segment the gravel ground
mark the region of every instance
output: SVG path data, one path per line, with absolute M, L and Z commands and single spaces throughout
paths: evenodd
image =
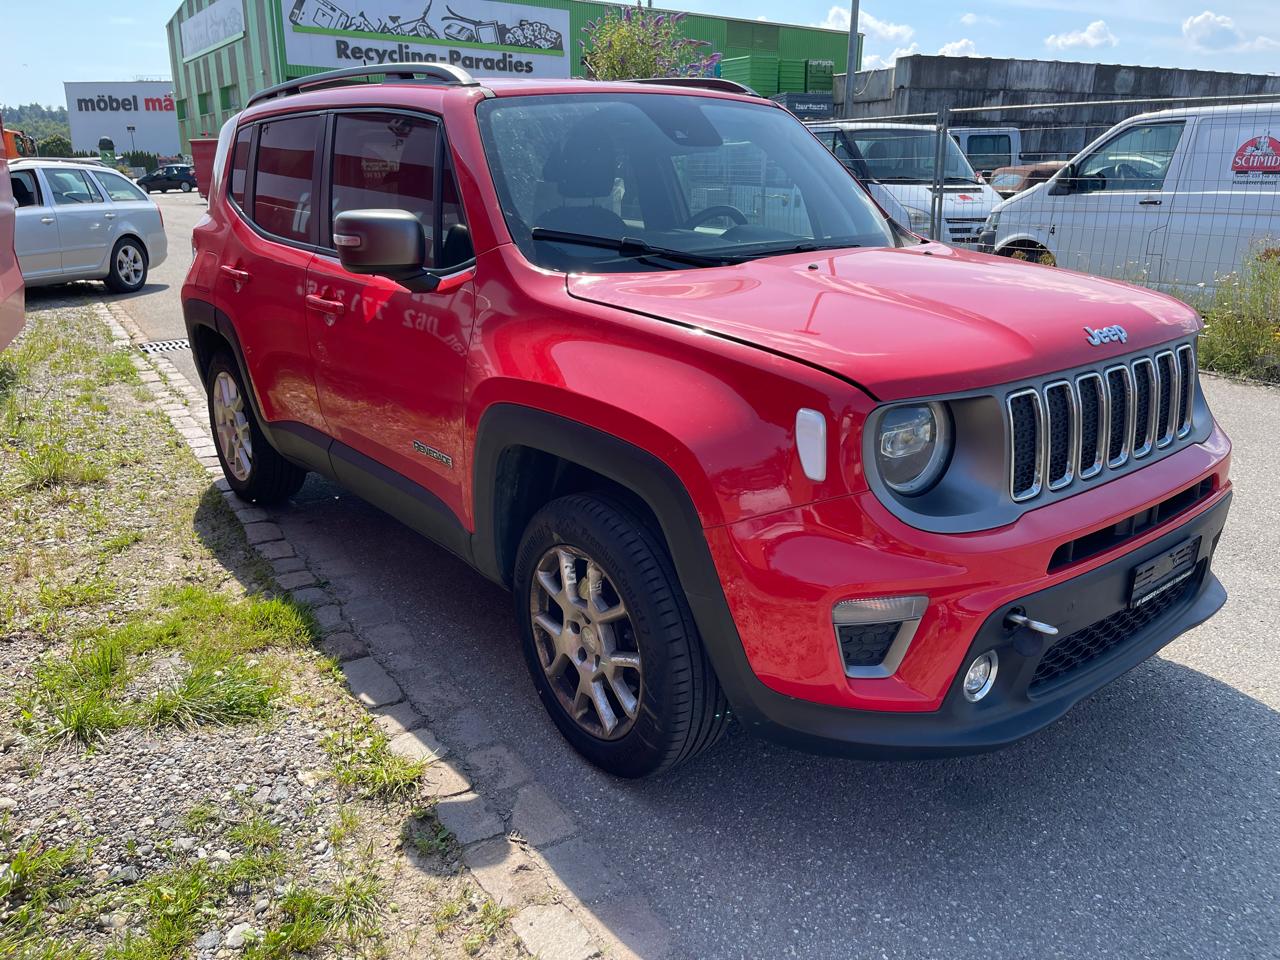
M 515 957 L 523 954 L 505 918 L 474 886 L 462 865 L 460 848 L 439 826 L 412 776 L 396 794 L 379 792 L 368 775 L 347 776 L 358 761 L 394 775 L 399 768 L 375 748 L 379 735 L 361 707 L 346 693 L 331 662 L 306 645 L 264 644 L 218 668 L 219 677 L 240 669 L 271 678 L 271 705 L 260 720 L 178 725 L 157 720 L 145 708 L 196 670 L 210 642 L 241 644 L 264 617 L 286 614 L 305 626 L 307 615 L 273 604 L 270 572 L 246 543 L 241 525 L 155 405 L 167 387 L 139 381 L 130 350 L 113 349 L 99 314 L 75 296 L 49 298 L 30 313 L 28 330 L 0 369 L 0 659 L 0 956 L 57 958 L 110 956 L 113 960 L 290 955 L 266 952 L 258 939 L 290 928 L 299 890 L 328 898 L 355 917 L 351 924 L 334 919 L 305 956 Z M 69 666 L 83 679 L 83 654 L 128 629 L 151 630 L 178 608 L 166 588 L 187 588 L 204 602 L 257 612 L 244 621 L 200 621 L 190 644 L 129 648 L 125 677 L 111 700 L 129 720 L 78 741 L 53 735 L 53 702 L 32 698 L 44 674 Z M 157 948 L 158 898 L 193 876 L 208 888 L 185 915 L 191 933 Z M 66 456 L 52 478 L 31 479 L 54 451 Z M 30 863 L 53 855 L 64 857 L 43 876 Z M 31 343 L 48 345 L 27 371 L 14 372 L 32 356 Z

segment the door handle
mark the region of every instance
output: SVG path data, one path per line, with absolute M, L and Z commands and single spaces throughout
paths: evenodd
M 55 217 L 41 217 L 39 222 L 46 224 L 51 224 L 55 222 Z
M 220 271 L 238 285 L 242 285 L 246 283 L 250 280 L 250 274 L 246 271 L 237 269 L 225 264 L 220 266 Z
M 1163 200 L 1159 199 L 1143 199 L 1138 201 L 1138 205 L 1161 205 Z
M 104 219 L 111 220 L 115 218 L 116 214 L 108 212 L 109 213 L 104 213 Z
M 323 298 L 313 294 L 305 296 L 305 301 L 308 306 L 323 313 L 334 316 L 340 315 L 345 312 L 345 305 L 342 301 Z

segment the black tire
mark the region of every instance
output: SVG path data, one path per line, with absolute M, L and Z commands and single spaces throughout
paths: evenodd
M 125 237 L 116 242 L 111 253 L 108 265 L 109 271 L 104 282 L 113 293 L 133 293 L 145 285 L 149 267 L 149 260 L 145 246 L 134 237 Z M 122 265 L 122 253 L 131 250 L 141 262 L 141 272 L 128 275 Z
M 229 352 L 219 351 L 211 360 L 206 376 L 208 408 L 214 443 L 224 475 L 232 489 L 241 499 L 254 503 L 269 504 L 286 500 L 300 489 L 306 477 L 306 471 L 281 456 L 268 442 L 257 421 L 246 385 L 238 366 Z M 232 469 L 220 435 L 215 408 L 215 390 L 219 389 L 220 374 L 231 378 L 241 399 L 242 410 L 250 439 L 251 454 L 248 469 Z
M 620 777 L 635 778 L 658 773 L 684 762 L 716 743 L 727 729 L 729 714 L 727 703 L 705 651 L 669 555 L 655 533 L 623 504 L 605 495 L 576 494 L 551 502 L 538 512 L 527 527 L 517 554 L 514 575 L 514 594 L 524 653 L 537 692 L 559 730 L 576 750 L 599 768 Z M 583 728 L 557 696 L 545 671 L 534 632 L 532 606 L 537 566 L 549 550 L 564 544 L 597 561 L 627 609 L 633 639 L 641 661 L 637 716 L 624 734 L 608 740 Z
M 192 185 L 187 182 L 183 182 L 180 186 L 180 190 L 184 193 L 188 193 L 192 190 Z

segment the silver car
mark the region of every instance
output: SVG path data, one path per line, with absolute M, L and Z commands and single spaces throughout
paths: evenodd
M 159 208 L 132 181 L 105 166 L 62 160 L 34 158 L 10 163 L 9 174 L 16 206 L 15 246 L 24 282 L 30 287 L 80 280 L 102 279 L 113 292 L 126 293 L 138 290 L 145 282 L 149 268 L 161 264 L 167 255 L 167 241 Z

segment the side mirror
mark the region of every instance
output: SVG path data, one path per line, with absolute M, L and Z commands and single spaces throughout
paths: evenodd
M 1076 173 L 1076 168 L 1074 164 L 1067 164 L 1060 171 L 1052 183 L 1051 193 L 1055 195 L 1069 194 L 1079 190 L 1079 183 Z
M 341 212 L 334 218 L 333 241 L 343 267 L 351 273 L 384 276 L 415 292 L 431 292 L 439 285 L 439 277 L 423 267 L 427 257 L 427 241 L 422 225 L 412 213 L 397 209 L 364 209 Z

